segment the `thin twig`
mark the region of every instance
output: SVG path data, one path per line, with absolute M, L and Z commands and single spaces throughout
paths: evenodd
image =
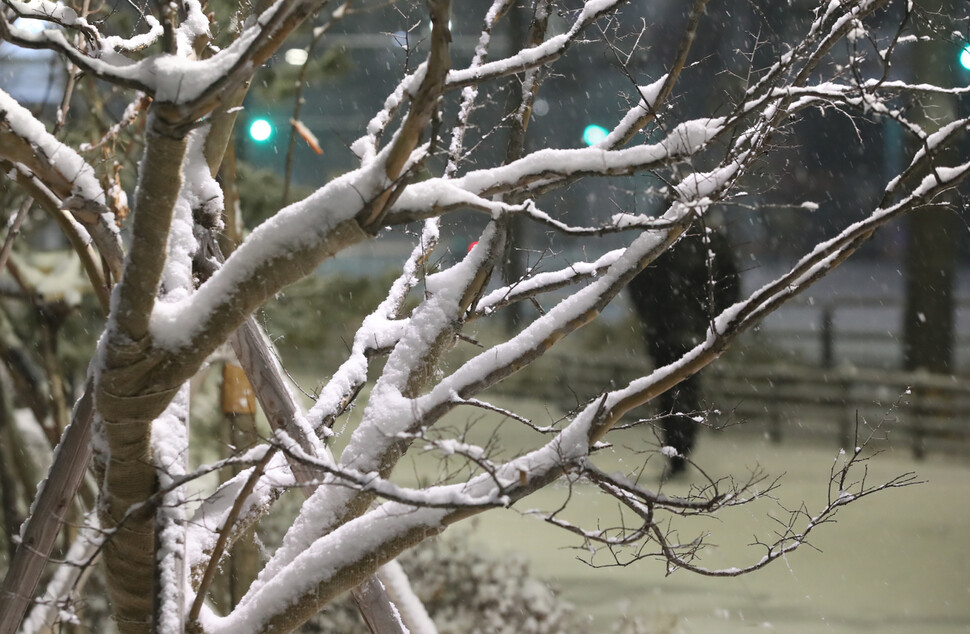
M 266 466 L 278 450 L 274 447 L 265 452 L 264 456 L 255 466 L 237 496 L 230 511 L 224 520 L 223 525 L 196 592 L 196 596 L 190 609 L 187 621 L 191 623 L 197 622 L 209 588 L 214 579 L 234 525 L 256 484 L 263 473 Z
M 33 202 L 32 198 L 28 197 L 21 205 L 14 217 L 0 252 L 0 271 L 6 268 L 6 264 L 12 250 L 12 246 L 14 241 L 19 234 L 21 226 L 24 221 Z

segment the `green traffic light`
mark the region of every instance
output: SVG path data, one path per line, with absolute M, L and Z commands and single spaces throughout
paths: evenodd
M 585 127 L 582 137 L 584 143 L 588 146 L 592 146 L 604 140 L 608 136 L 609 132 L 606 128 L 596 124 L 592 124 Z
M 959 57 L 959 62 L 962 67 L 967 70 L 970 70 L 970 44 L 966 44 L 961 50 Z
M 257 142 L 264 142 L 270 139 L 273 133 L 273 126 L 266 118 L 258 118 L 251 122 L 249 129 L 249 134 L 252 139 Z

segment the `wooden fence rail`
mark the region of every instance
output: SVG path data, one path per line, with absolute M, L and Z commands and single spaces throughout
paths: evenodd
M 885 371 L 844 366 L 825 368 L 781 363 L 743 364 L 716 364 L 703 373 L 705 402 L 721 413 L 714 417 L 716 423 L 744 422 L 746 427 L 764 433 L 778 443 L 788 436 L 812 436 L 832 439 L 843 448 L 852 448 L 857 429 L 862 440 L 872 435 L 872 442 L 889 443 L 895 447 L 908 446 L 918 459 L 930 452 L 970 454 L 970 379 L 919 372 Z M 508 394 L 546 400 L 569 410 L 607 389 L 618 387 L 650 370 L 645 360 L 587 355 L 553 355 L 529 370 L 502 383 L 497 390 Z M 636 414 L 645 417 L 652 412 L 644 411 Z
M 908 444 L 916 458 L 923 458 L 928 451 L 955 453 L 970 453 L 970 381 L 962 378 L 918 372 L 886 371 L 856 368 L 848 366 L 826 369 L 802 366 L 772 365 L 729 365 L 712 367 L 705 378 L 706 392 L 710 401 L 739 418 L 762 423 L 773 440 L 780 441 L 785 433 L 804 433 L 832 437 L 844 448 L 850 448 L 855 441 L 857 423 L 863 439 L 874 432 L 876 440 L 889 442 L 893 445 Z

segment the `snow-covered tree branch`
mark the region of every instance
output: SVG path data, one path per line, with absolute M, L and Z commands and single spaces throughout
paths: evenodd
M 113 615 L 121 631 L 292 632 L 343 592 L 358 588 L 358 602 L 375 631 L 431 631 L 409 598 L 387 608 L 385 627 L 369 610 L 361 584 L 371 583 L 382 606 L 381 570 L 407 549 L 475 514 L 511 505 L 555 481 L 591 483 L 638 518 L 636 525 L 610 531 L 576 525 L 551 512 L 540 518 L 604 549 L 633 544 L 672 567 L 721 576 L 757 569 L 797 548 L 847 502 L 912 482 L 908 478 L 844 488 L 821 510 L 794 514 L 779 540 L 762 542 L 764 556 L 725 572 L 705 568 L 701 544 L 677 544 L 667 525 L 748 503 L 766 490 L 762 479 L 727 484 L 712 477 L 703 492 L 684 498 L 663 495 L 596 465 L 620 419 L 713 362 L 746 330 L 830 272 L 889 222 L 941 203 L 970 173 L 966 152 L 969 86 L 926 82 L 905 63 L 913 46 L 966 44 L 967 7 L 942 3 L 937 13 L 892 0 L 825 1 L 797 11 L 775 44 L 744 37 L 733 59 L 697 55 L 700 33 L 716 13 L 702 0 L 663 15 L 674 44 L 652 47 L 642 38 L 644 9 L 614 0 L 462 3 L 461 11 L 477 11 L 472 53 L 459 47 L 450 0 L 400 1 L 384 28 L 391 34 L 424 28 L 385 101 L 366 104 L 374 117 L 350 134 L 353 167 L 329 179 L 322 170 L 309 195 L 276 210 L 223 255 L 216 244 L 235 214 L 225 174 L 230 131 L 248 92 L 288 40 L 305 43 L 315 20 L 338 22 L 351 33 L 381 8 L 368 3 L 284 0 L 243 9 L 188 0 L 109 12 L 84 3 L 0 0 L 0 43 L 56 54 L 71 77 L 105 93 L 115 115 L 95 129 L 77 108 L 67 114 L 63 132 L 29 104 L 0 89 L 0 183 L 44 208 L 78 256 L 107 318 L 74 411 L 5 577 L 0 598 L 0 632 L 14 632 L 39 596 L 24 631 L 46 628 L 99 557 Z M 859 122 L 891 122 L 902 130 L 901 160 L 865 207 L 795 259 L 789 271 L 711 318 L 707 335 L 682 357 L 624 385 L 581 396 L 587 400 L 556 427 L 539 424 L 492 402 L 491 388 L 529 367 L 566 337 L 598 318 L 633 278 L 690 231 L 704 230 L 716 214 L 726 219 L 786 173 L 779 149 L 798 145 L 801 119 L 817 111 Z M 254 313 L 332 257 L 390 233 L 411 236 L 413 244 L 383 302 L 361 322 L 340 363 L 305 412 Z M 232 461 L 189 465 L 189 383 L 231 345 L 272 428 Z M 627 81 L 624 101 L 601 136 L 584 147 L 559 147 L 529 127 L 536 108 L 568 108 L 546 83 L 571 65 L 577 48 L 610 56 L 610 71 Z M 235 541 L 293 487 L 304 493 L 298 514 L 239 604 L 224 610 L 209 602 L 213 576 Z M 483 446 L 442 428 L 442 418 L 470 406 L 499 412 L 542 433 L 532 446 Z M 497 281 L 524 226 L 550 232 L 584 253 L 551 270 L 533 267 L 509 284 Z M 90 470 L 100 494 L 78 541 L 45 591 L 37 588 L 65 514 Z M 401 482 L 402 457 L 424 451 L 460 462 L 459 477 L 424 486 Z M 652 209 L 568 202 L 589 181 L 622 182 Z M 526 300 L 547 305 L 542 313 L 506 331 L 503 313 Z M 449 357 L 475 326 L 500 333 L 476 352 Z M 473 233 L 473 246 L 453 258 L 441 236 L 457 227 Z M 246 467 L 214 490 L 197 484 L 198 475 Z M 358 409 L 343 450 L 333 452 L 333 427 Z M 691 76 L 713 66 L 717 93 Z M 139 155 L 138 166 L 110 162 L 113 152 Z M 491 94 L 513 81 L 511 107 Z M 785 202 L 810 214 L 818 205 L 793 197 Z M 323 29 L 312 36 L 324 47 L 331 34 Z

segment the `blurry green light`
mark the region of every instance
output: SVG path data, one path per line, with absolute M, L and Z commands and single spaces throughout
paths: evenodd
M 964 69 L 970 70 L 970 44 L 966 44 L 961 51 L 959 58 L 959 62 Z
M 583 142 L 588 146 L 592 146 L 604 140 L 608 136 L 609 132 L 606 128 L 595 124 L 587 125 L 583 132 Z
M 250 137 L 257 142 L 264 142 L 270 139 L 273 133 L 273 128 L 271 124 L 267 119 L 260 118 L 255 120 L 250 124 L 249 131 Z

